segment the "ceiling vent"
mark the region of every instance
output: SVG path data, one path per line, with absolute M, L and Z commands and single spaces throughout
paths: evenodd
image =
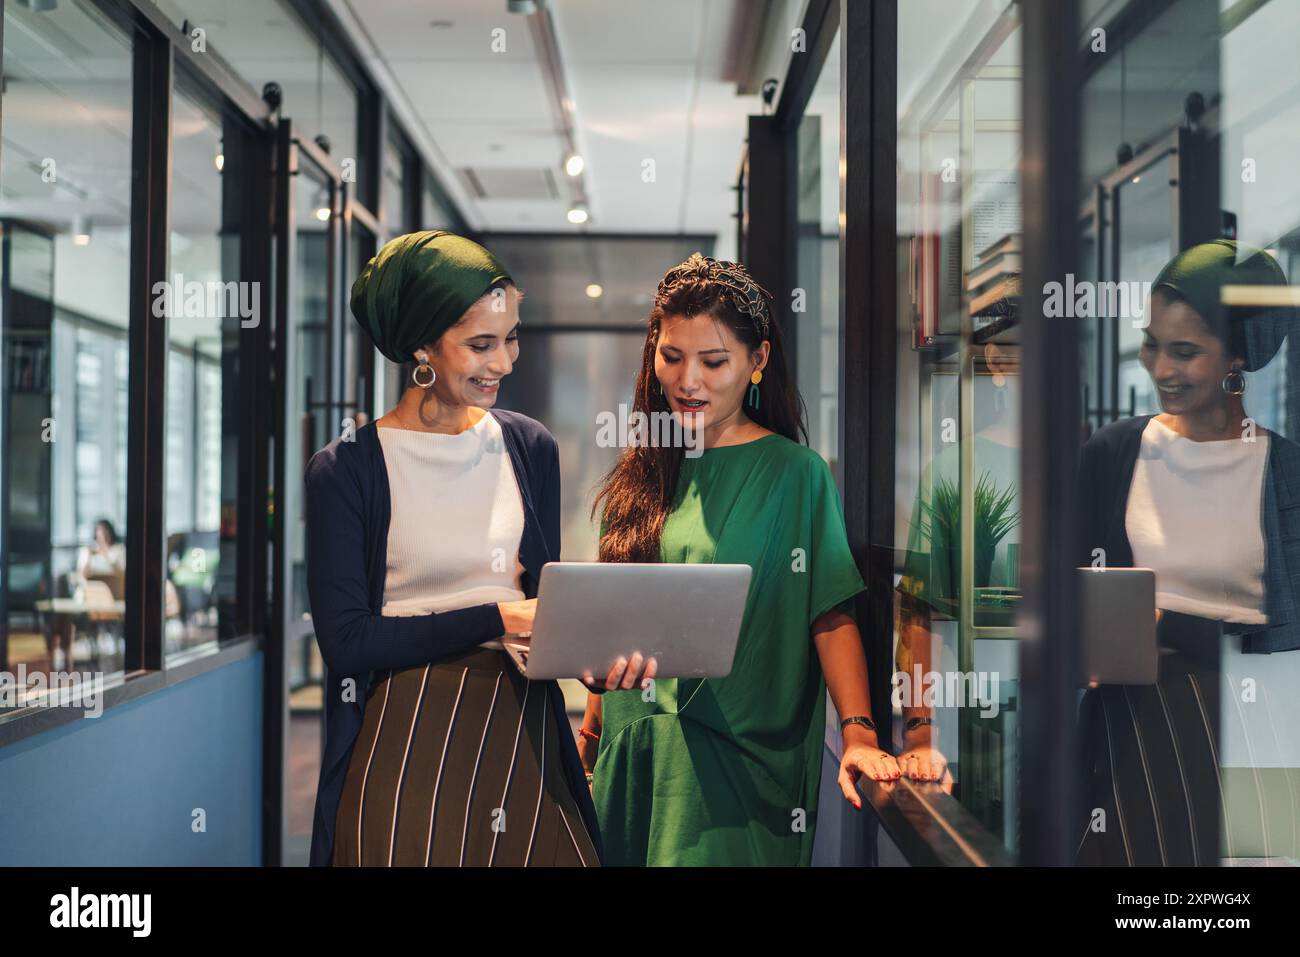
M 552 169 L 544 168 L 464 168 L 457 170 L 462 182 L 475 198 L 489 200 L 558 200 L 560 196 Z

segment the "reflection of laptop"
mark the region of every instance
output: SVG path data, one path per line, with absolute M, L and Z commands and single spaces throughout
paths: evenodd
M 731 670 L 752 571 L 747 564 L 620 564 L 555 562 L 543 566 L 539 585 L 537 610 L 530 641 L 526 644 L 507 636 L 501 641 L 521 672 L 531 679 L 578 678 L 589 671 L 600 684 L 618 657 L 639 653 L 657 658 L 658 678 L 725 677 Z
M 1080 582 L 1083 685 L 1112 684 L 1145 685 L 1155 684 L 1158 672 L 1155 608 L 1155 574 L 1153 570 L 1141 568 L 1079 568 Z

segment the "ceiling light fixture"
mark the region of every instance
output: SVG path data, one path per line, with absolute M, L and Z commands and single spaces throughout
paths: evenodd
M 567 216 L 568 222 L 575 225 L 581 225 L 587 223 L 589 219 L 589 213 L 584 207 L 579 205 L 572 208 L 568 211 Z
M 585 291 L 587 296 L 592 299 L 599 299 L 603 294 L 603 288 L 599 284 L 593 283 L 587 286 Z
M 322 222 L 327 222 L 330 218 L 332 214 L 332 202 L 328 188 L 323 184 L 317 191 L 314 203 L 314 214 L 316 219 Z
M 89 245 L 91 237 L 91 225 L 88 217 L 82 215 L 78 215 L 73 218 L 71 229 L 71 235 L 73 244 L 79 246 L 85 246 Z
M 581 174 L 585 167 L 585 161 L 581 155 L 574 153 L 566 159 L 564 168 L 566 173 L 571 177 L 575 177 Z

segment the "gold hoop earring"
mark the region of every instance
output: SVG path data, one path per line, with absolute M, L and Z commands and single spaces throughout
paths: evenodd
M 414 354 L 419 364 L 412 372 L 412 383 L 423 389 L 427 389 L 431 387 L 436 380 L 436 372 L 429 363 L 427 353 L 422 350 Z M 421 381 L 419 376 L 422 371 L 428 371 L 428 381 Z

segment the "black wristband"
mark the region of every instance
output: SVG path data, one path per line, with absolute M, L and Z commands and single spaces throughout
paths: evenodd
M 856 724 L 864 726 L 873 732 L 877 730 L 876 726 L 870 717 L 864 716 L 852 716 L 843 719 L 840 723 L 841 733 L 851 724 Z

